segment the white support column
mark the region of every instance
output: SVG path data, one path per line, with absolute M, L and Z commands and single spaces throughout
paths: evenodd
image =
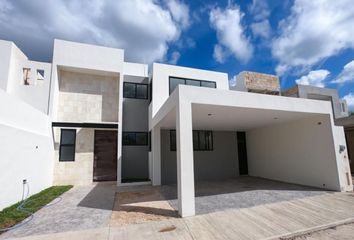
M 161 134 L 160 132 L 161 130 L 159 126 L 155 126 L 151 131 L 152 151 L 152 185 L 155 186 L 161 185 Z
M 178 210 L 181 217 L 191 216 L 195 215 L 195 200 L 194 177 L 193 147 L 192 119 L 192 113 L 191 104 L 179 101 L 176 107 L 176 132 L 177 140 L 176 138 L 177 161 L 177 170 L 178 192 Z
M 122 181 L 121 182 L 122 176 L 122 131 L 123 127 L 122 122 L 123 116 L 122 118 L 123 106 L 123 75 L 120 73 L 118 77 L 119 81 L 119 93 L 118 112 L 118 122 L 117 141 L 117 145 L 118 143 L 117 150 L 117 186 L 121 185 Z

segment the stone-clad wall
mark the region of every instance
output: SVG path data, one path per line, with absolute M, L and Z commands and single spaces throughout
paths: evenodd
M 54 174 L 53 185 L 64 185 L 68 184 L 77 185 L 87 185 L 92 183 L 93 179 L 93 168 L 94 146 L 94 129 L 80 128 L 76 129 L 76 140 L 75 161 L 67 162 L 59 162 L 60 129 L 61 128 L 54 128 L 55 153 Z
M 57 121 L 78 122 L 118 122 L 118 107 L 119 97 L 118 93 L 119 83 L 118 77 L 104 76 L 64 71 L 60 71 L 59 104 Z
M 246 88 L 248 89 L 259 90 L 265 90 L 270 91 L 279 92 L 280 90 L 279 78 L 277 76 L 273 75 L 259 73 L 253 72 L 243 72 L 242 75 L 244 79 Z

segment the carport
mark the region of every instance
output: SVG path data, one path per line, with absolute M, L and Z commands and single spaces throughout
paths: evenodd
M 179 86 L 155 115 L 150 125 L 152 135 L 152 146 L 151 163 L 153 185 L 161 185 L 161 164 L 164 160 L 162 154 L 161 130 L 176 129 L 176 160 L 178 207 L 179 214 L 183 217 L 195 215 L 195 165 L 193 149 L 193 130 L 205 130 L 229 132 L 245 132 L 247 141 L 248 169 L 248 175 L 286 182 L 338 191 L 343 191 L 350 187 L 351 181 L 346 180 L 342 165 L 337 160 L 342 156 L 336 152 L 341 139 L 336 131 L 341 131 L 333 125 L 331 105 L 326 102 L 304 99 L 299 99 L 242 92 L 213 89 L 196 88 L 191 86 Z M 227 148 L 233 148 L 237 149 L 237 145 L 230 144 Z M 239 175 L 239 169 L 235 169 L 235 177 Z

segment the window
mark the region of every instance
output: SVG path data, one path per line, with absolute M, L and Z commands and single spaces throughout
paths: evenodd
M 37 69 L 37 80 L 44 80 L 44 70 Z
M 202 87 L 216 88 L 216 82 L 200 80 L 188 79 L 184 78 L 170 77 L 169 80 L 169 93 L 171 94 L 178 85 L 186 85 Z
M 122 140 L 123 145 L 127 145 L 138 146 L 148 145 L 148 133 L 146 132 L 123 132 L 123 142 Z
M 346 107 L 344 102 L 341 103 L 342 112 L 346 112 Z
M 59 154 L 59 161 L 74 161 L 75 159 L 75 150 L 76 134 L 76 130 L 74 129 L 61 129 L 60 145 Z
M 149 131 L 148 136 L 149 148 L 149 152 L 151 152 L 152 148 L 151 150 L 152 145 L 151 142 L 151 131 Z
M 123 97 L 126 98 L 144 99 L 148 99 L 148 85 L 146 84 L 132 83 L 128 82 L 124 82 L 123 91 Z
M 23 84 L 26 85 L 30 85 L 30 81 L 31 69 L 29 68 L 23 68 Z
M 213 136 L 212 131 L 193 130 L 193 150 L 196 151 L 213 151 Z M 170 130 L 170 150 L 172 151 L 176 151 L 176 131 L 174 130 Z

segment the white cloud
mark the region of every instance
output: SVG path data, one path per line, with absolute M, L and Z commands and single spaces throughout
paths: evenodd
M 304 76 L 303 76 L 299 79 L 296 80 L 297 85 L 298 84 L 305 85 L 310 85 L 318 87 L 324 87 L 325 85 L 324 80 L 328 77 L 330 73 L 328 70 L 321 69 L 319 70 L 310 71 L 308 75 Z
M 252 23 L 251 25 L 251 29 L 253 33 L 254 36 L 262 37 L 268 39 L 270 36 L 271 32 L 271 28 L 268 20 L 262 20 L 264 21 Z
M 234 75 L 230 80 L 229 78 L 229 85 L 232 86 L 236 86 L 237 81 L 236 77 L 237 78 L 236 76 L 238 75 Z
M 181 24 L 183 28 L 187 28 L 190 24 L 189 9 L 189 7 L 185 4 L 176 0 L 167 0 L 166 3 L 174 19 Z
M 241 23 L 241 20 L 244 14 L 242 13 L 237 5 L 231 5 L 224 9 L 218 7 L 214 8 L 210 11 L 209 18 L 210 23 L 212 27 L 216 30 L 218 42 L 220 42 L 216 45 L 220 47 L 214 47 L 214 57 L 218 56 L 218 59 L 223 59 L 231 54 L 236 58 L 244 63 L 248 61 L 251 57 L 253 53 L 253 48 L 248 38 L 245 36 L 244 29 Z M 215 52 L 215 48 L 217 49 L 218 53 L 222 53 L 223 55 L 219 57 Z M 224 51 L 219 51 L 221 47 Z
M 261 21 L 269 17 L 270 13 L 270 11 L 267 2 L 263 0 L 253 0 L 251 5 L 250 5 L 249 9 L 253 16 L 254 20 L 259 21 Z
M 344 82 L 354 81 L 354 60 L 352 60 L 352 61 L 346 64 L 343 68 L 342 72 L 338 75 L 334 81 L 331 82 L 336 83 L 346 83 Z
M 348 48 L 354 48 L 354 9 L 352 0 L 342 0 L 338 1 L 334 0 L 296 0 L 291 10 L 291 15 L 279 23 L 279 29 L 281 33 L 278 37 L 274 39 L 272 46 L 272 55 L 279 60 L 279 64 L 284 66 L 289 69 L 309 67 L 329 57 L 337 54 L 341 51 Z
M 344 100 L 346 100 L 348 107 L 349 111 L 354 112 L 354 93 L 350 93 L 343 97 Z
M 226 55 L 227 55 L 224 51 L 223 47 L 220 45 L 216 44 L 214 47 L 214 49 L 213 56 L 216 61 L 220 63 L 223 63 L 225 60 Z
M 155 0 L 109 0 L 105 1 L 95 0 L 88 1 L 84 0 L 70 1 L 60 0 L 54 1 L 28 0 L 8 1 L 0 0 L 0 38 L 15 41 L 26 53 L 35 58 L 42 58 L 44 54 L 49 61 L 51 53 L 53 37 L 62 39 L 109 46 L 113 47 L 124 48 L 127 60 L 150 63 L 157 60 L 164 60 L 170 43 L 179 39 L 180 35 L 187 23 L 188 7 L 176 0 L 169 4 L 175 9 L 184 9 L 183 13 L 172 13 L 170 9 L 159 6 Z
M 171 57 L 169 61 L 170 64 L 174 64 L 175 65 L 178 61 L 179 60 L 181 55 L 178 51 L 174 51 L 173 53 L 172 51 Z

